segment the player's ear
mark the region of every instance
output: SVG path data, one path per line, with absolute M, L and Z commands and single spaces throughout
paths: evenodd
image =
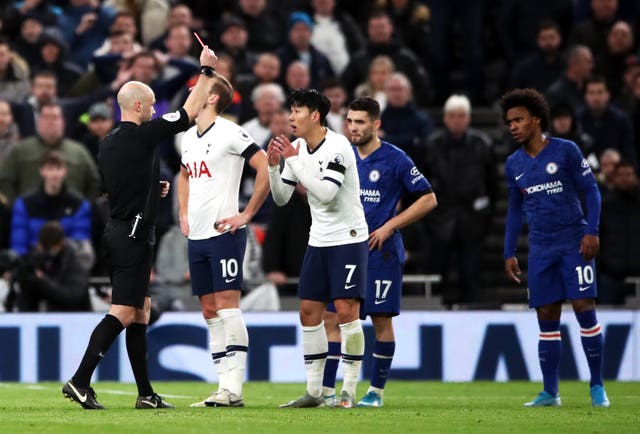
M 376 130 L 380 128 L 381 126 L 381 121 L 380 119 L 376 119 L 375 121 L 374 119 L 373 126 L 375 130 Z

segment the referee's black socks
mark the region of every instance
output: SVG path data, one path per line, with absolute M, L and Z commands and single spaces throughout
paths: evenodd
M 146 335 L 147 325 L 140 323 L 133 323 L 126 328 L 126 346 L 129 359 L 138 390 L 138 396 L 150 396 L 154 393 L 152 387 L 149 381 L 147 363 L 147 346 Z
M 72 378 L 73 383 L 76 387 L 85 388 L 89 387 L 92 374 L 98 364 L 113 342 L 124 328 L 121 322 L 113 315 L 107 314 L 95 328 L 91 336 L 86 350 L 80 365 Z

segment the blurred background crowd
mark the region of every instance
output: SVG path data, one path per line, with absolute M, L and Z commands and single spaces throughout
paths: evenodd
M 323 91 L 332 103 L 327 126 L 343 133 L 346 107 L 354 96 L 372 96 L 383 108 L 381 137 L 405 150 L 433 185 L 440 206 L 427 218 L 403 230 L 407 253 L 406 274 L 437 274 L 443 278 L 434 288 L 448 307 L 491 307 L 526 301 L 526 293 L 509 284 L 503 274 L 502 244 L 506 209 L 506 186 L 502 177 L 505 157 L 516 148 L 504 130 L 497 101 L 507 89 L 533 87 L 547 96 L 551 109 L 550 135 L 575 140 L 597 175 L 603 197 L 599 265 L 600 304 L 621 305 L 632 292 L 629 276 L 640 276 L 640 195 L 638 176 L 640 101 L 640 0 L 197 0 L 180 2 L 168 0 L 0 0 L 0 249 L 0 270 L 8 283 L 0 294 L 6 311 L 91 310 L 88 285 L 108 270 L 99 240 L 110 211 L 100 192 L 100 177 L 95 164 L 100 140 L 120 121 L 115 96 L 121 85 L 131 79 L 147 83 L 155 91 L 159 115 L 180 108 L 197 75 L 200 47 L 193 35 L 195 30 L 220 58 L 216 69 L 235 85 L 234 101 L 224 115 L 242 125 L 263 148 L 274 134 L 291 134 L 285 102 L 290 89 L 312 87 Z M 248 291 L 258 286 L 277 286 L 280 295 L 293 295 L 296 287 L 288 283 L 299 272 L 310 224 L 305 190 L 299 189 L 287 206 L 277 209 L 269 199 L 254 220 L 244 268 Z M 185 241 L 176 223 L 175 197 L 162 198 L 157 231 L 157 255 L 152 280 L 157 305 L 162 310 L 188 309 L 190 293 Z M 172 180 L 179 169 L 179 137 L 161 144 L 162 179 Z M 253 173 L 246 166 L 240 195 L 246 200 L 253 190 Z M 520 242 L 521 262 L 526 263 L 526 241 Z

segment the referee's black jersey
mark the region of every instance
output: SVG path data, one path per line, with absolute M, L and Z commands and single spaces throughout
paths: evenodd
M 159 161 L 158 142 L 189 128 L 189 119 L 185 110 L 181 108 L 178 112 L 169 113 L 139 125 L 132 122 L 122 122 L 107 135 L 99 147 L 98 164 L 102 180 L 103 190 L 107 192 L 111 218 L 130 221 L 139 213 L 143 213 L 143 220 L 148 225 L 155 225 L 159 195 Z

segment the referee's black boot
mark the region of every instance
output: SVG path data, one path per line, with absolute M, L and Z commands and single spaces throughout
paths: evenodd
M 173 405 L 165 401 L 161 396 L 154 392 L 151 396 L 138 396 L 135 407 L 137 409 L 146 409 L 169 408 L 174 408 Z
M 85 409 L 91 409 L 98 410 L 106 408 L 96 400 L 96 394 L 92 387 L 84 388 L 76 387 L 70 379 L 62 388 L 62 392 L 65 397 L 81 405 Z

